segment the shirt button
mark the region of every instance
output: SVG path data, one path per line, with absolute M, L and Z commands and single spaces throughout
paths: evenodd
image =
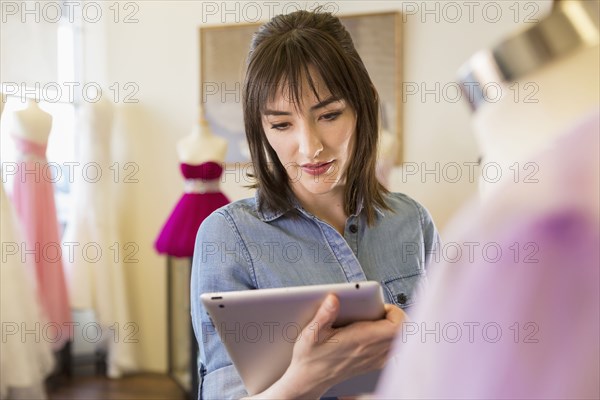
M 408 300 L 406 295 L 405 293 L 401 293 L 399 294 L 398 294 L 396 298 L 397 298 L 397 302 L 400 304 L 405 304 L 407 301 Z
M 349 226 L 349 229 L 351 233 L 357 233 L 358 229 L 359 228 L 355 225 L 353 224 Z

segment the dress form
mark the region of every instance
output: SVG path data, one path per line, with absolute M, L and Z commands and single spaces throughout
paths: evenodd
M 501 168 L 502 178 L 498 183 L 493 179 L 480 179 L 480 194 L 485 200 L 508 180 L 518 183 L 515 174 L 516 163 L 524 164 L 533 155 L 548 148 L 573 122 L 598 109 L 599 103 L 599 70 L 598 1 L 565 0 L 555 3 L 551 14 L 541 22 L 508 37 L 492 49 L 478 52 L 459 71 L 462 87 L 474 111 L 473 128 L 482 156 L 483 166 L 489 163 L 497 163 Z M 499 89 L 500 96 L 489 100 L 484 88 L 491 83 Z
M 227 140 L 213 134 L 200 109 L 201 120 L 193 127 L 192 132 L 178 141 L 176 147 L 182 173 L 185 179 L 184 193 L 165 223 L 155 242 L 155 248 L 159 253 L 168 255 L 167 267 L 168 293 L 168 321 L 169 370 L 176 376 L 181 376 L 184 382 L 190 381 L 192 393 L 198 385 L 196 361 L 197 347 L 191 327 L 188 305 L 182 309 L 172 305 L 180 303 L 181 288 L 171 282 L 183 281 L 185 287 L 189 287 L 189 279 L 191 271 L 190 259 L 193 255 L 194 243 L 197 231 L 202 221 L 216 209 L 229 203 L 229 199 L 220 192 L 219 185 L 228 145 Z M 184 279 L 176 279 L 183 273 Z M 182 371 L 182 366 L 190 366 Z M 187 304 L 188 294 L 184 303 Z M 187 325 L 188 329 L 181 329 Z
M 9 336 L 4 337 L 0 354 L 0 398 L 36 398 L 43 399 L 47 398 L 44 387 L 44 380 L 51 372 L 54 367 L 54 361 L 49 342 L 42 340 L 38 340 L 33 336 L 23 339 L 19 335 Z M 4 254 L 0 274 L 0 296 L 0 318 L 3 326 L 7 324 L 14 324 L 18 326 L 33 327 L 37 324 L 43 324 L 36 292 L 36 285 L 34 273 L 32 266 L 25 262 L 17 254 L 10 257 Z M 9 198 L 4 191 L 4 185 L 0 182 L 0 238 L 2 242 L 2 247 L 24 242 L 20 226 Z M 0 92 L 0 117 L 4 108 L 4 96 Z
M 176 146 L 177 152 L 180 162 L 194 165 L 198 165 L 208 161 L 224 162 L 228 145 L 227 140 L 221 137 L 215 135 L 211 132 L 207 121 L 202 116 L 199 123 L 194 126 L 191 133 L 178 141 Z
M 445 235 L 449 243 L 469 243 L 497 248 L 496 256 L 475 252 L 442 262 L 417 315 L 411 319 L 420 327 L 453 321 L 476 321 L 482 325 L 489 321 L 504 329 L 500 340 L 464 339 L 425 340 L 421 335 L 397 342 L 395 365 L 385 369 L 377 394 L 382 398 L 598 398 L 600 317 L 598 313 L 600 272 L 599 231 L 600 160 L 598 82 L 598 2 L 566 0 L 557 4 L 550 16 L 495 47 L 493 52 L 481 52 L 462 70 L 463 84 L 498 82 L 506 92 L 512 82 L 528 82 L 537 84 L 536 103 L 517 101 L 509 95 L 496 102 L 480 102 L 486 97 L 478 94 L 469 98 L 475 111 L 473 122 L 484 161 L 501 163 L 504 174 L 514 162 L 531 162 L 536 168 L 535 181 L 525 182 L 511 174 L 498 183 L 482 183 L 483 201 L 470 203 L 453 220 Z M 528 339 L 511 335 L 514 328 L 522 329 L 527 322 L 538 331 Z M 511 57 L 505 57 L 507 47 L 512 47 Z
M 598 44 L 578 51 L 570 57 L 560 60 L 554 65 L 538 70 L 524 78 L 529 82 L 535 82 L 539 90 L 535 95 L 536 103 L 526 103 L 520 104 L 514 100 L 512 92 L 507 85 L 502 88 L 503 95 L 498 102 L 484 104 L 473 117 L 473 127 L 480 148 L 483 153 L 483 164 L 494 162 L 500 164 L 504 179 L 514 179 L 514 174 L 509 168 L 520 162 L 520 168 L 535 154 L 550 146 L 557 137 L 561 135 L 569 124 L 588 113 L 598 109 L 600 103 L 598 89 L 600 79 L 598 75 L 600 54 Z M 482 180 L 480 184 L 480 192 L 483 198 L 490 196 L 503 185 Z
M 21 161 L 18 166 L 18 174 L 13 182 L 13 195 L 14 205 L 21 222 L 28 248 L 35 249 L 35 256 L 28 257 L 35 266 L 38 294 L 45 317 L 49 322 L 62 326 L 71 322 L 71 311 L 69 307 L 66 283 L 64 275 L 62 253 L 59 246 L 61 242 L 52 181 L 43 172 L 47 163 L 45 153 L 52 125 L 52 116 L 39 108 L 38 103 L 30 99 L 27 108 L 14 112 L 14 126 L 11 133 L 20 152 Z M 70 339 L 71 332 L 64 332 L 57 341 L 52 343 L 53 350 L 60 350 Z M 51 253 L 43 253 L 49 249 L 53 249 Z
M 108 249 L 113 223 L 111 215 L 112 207 L 112 197 L 110 180 L 102 179 L 93 182 L 78 178 L 72 185 L 73 203 L 63 238 L 64 242 L 98 243 Z M 108 327 L 113 316 L 110 303 L 105 300 L 113 298 L 106 295 L 107 291 L 95 286 L 107 279 L 99 280 L 98 273 L 103 274 L 110 270 L 106 259 L 91 262 L 84 259 L 82 255 L 78 254 L 65 261 L 65 266 L 69 283 L 70 301 L 73 309 L 94 309 L 99 322 Z M 83 165 L 95 163 L 105 172 L 110 166 L 110 138 L 112 123 L 112 107 L 101 100 L 96 103 L 82 105 L 79 132 L 76 145 L 77 162 Z
M 76 252 L 64 262 L 69 283 L 71 308 L 78 310 L 93 310 L 95 320 L 102 328 L 102 332 L 110 332 L 111 327 L 124 326 L 131 321 L 129 312 L 130 308 L 126 289 L 125 266 L 120 258 L 102 256 L 96 260 L 87 258 L 82 252 Z M 115 243 L 121 243 L 121 224 L 119 220 L 118 185 L 105 174 L 99 180 L 76 179 L 72 186 L 73 197 L 70 217 L 63 238 L 63 243 L 95 244 L 104 252 L 110 252 Z M 95 103 L 86 103 L 81 108 L 81 123 L 78 128 L 76 160 L 80 165 L 96 165 L 103 171 L 109 171 L 113 162 L 111 148 L 112 144 L 115 109 L 112 103 L 104 97 Z M 127 341 L 116 341 L 111 339 L 109 335 L 104 335 L 101 341 L 97 341 L 97 346 L 107 348 L 107 375 L 112 378 L 117 378 L 136 369 L 135 346 Z M 67 254 L 68 248 L 63 248 L 63 254 Z
M 50 133 L 52 125 L 52 116 L 41 109 L 36 101 L 30 98 L 25 109 L 14 112 L 16 126 L 13 135 L 14 135 L 33 142 L 44 145 L 47 143 Z
M 176 145 L 182 173 L 185 179 L 184 186 L 184 195 L 182 196 L 164 225 L 155 242 L 155 248 L 159 253 L 177 257 L 192 257 L 195 238 L 198 228 L 204 219 L 213 211 L 229 202 L 228 198 L 220 192 L 220 179 L 227 150 L 227 140 L 211 133 L 207 121 L 201 117 L 200 122 L 196 125 L 191 133 L 180 140 Z

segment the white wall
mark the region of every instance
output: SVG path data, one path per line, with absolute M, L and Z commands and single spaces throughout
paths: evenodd
M 121 89 L 126 82 L 134 82 L 140 90 L 133 96 L 140 101 L 136 104 L 119 103 L 122 118 L 118 148 L 122 162 L 130 161 L 139 164 L 138 183 L 123 185 L 123 207 L 119 210 L 126 225 L 125 239 L 139 243 L 138 262 L 127 269 L 128 289 L 132 295 L 133 317 L 138 326 L 140 363 L 145 370 L 165 371 L 167 362 L 166 343 L 165 260 L 154 252 L 152 245 L 159 230 L 183 191 L 174 142 L 189 132 L 196 118 L 199 99 L 199 77 L 198 28 L 201 23 L 216 24 L 223 19 L 227 22 L 246 22 L 243 12 L 248 2 L 227 2 L 228 15 L 223 13 L 223 2 L 210 2 L 210 7 L 217 7 L 217 14 L 206 15 L 207 2 L 177 1 L 145 1 L 135 3 L 139 9 L 122 9 L 117 23 L 114 11 L 105 8 L 102 21 L 85 25 L 85 81 L 95 81 L 106 87 L 117 83 Z M 470 7 L 461 1 L 448 6 L 448 2 L 346 1 L 327 4 L 340 14 L 402 9 L 408 13 L 404 30 L 404 81 L 432 89 L 438 81 L 441 87 L 455 80 L 458 67 L 474 52 L 491 44 L 524 22 L 526 16 L 532 13 L 539 18 L 549 10 L 551 3 L 547 1 L 523 2 L 471 2 Z M 470 132 L 468 107 L 464 101 L 453 102 L 442 97 L 438 102 L 432 93 L 423 102 L 419 95 L 409 96 L 405 105 L 404 159 L 411 166 L 396 168 L 393 173 L 392 189 L 407 193 L 422 202 L 430 211 L 439 227 L 443 228 L 450 217 L 466 198 L 475 192 L 476 183 L 468 181 L 465 168 L 459 183 L 444 182 L 443 173 L 438 184 L 434 175 L 421 176 L 422 167 L 433 169 L 440 162 L 440 172 L 451 162 L 461 163 L 476 161 L 478 153 Z M 222 188 L 233 201 L 250 194 L 237 183 L 230 180 Z M 290 12 L 295 8 L 288 3 L 271 2 L 269 6 L 260 6 L 265 19 L 272 10 L 279 14 L 286 6 Z M 122 23 L 124 16 L 133 12 L 136 23 Z M 501 6 L 502 16 L 494 23 L 496 6 Z M 406 173 L 417 167 L 419 172 L 407 178 Z M 301 7 L 312 8 L 315 3 L 300 3 Z M 457 20 L 456 10 L 463 12 Z M 520 13 L 515 23 L 516 9 Z

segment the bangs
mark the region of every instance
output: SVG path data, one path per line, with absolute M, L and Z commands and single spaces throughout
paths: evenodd
M 247 82 L 248 95 L 257 102 L 253 106 L 262 116 L 268 104 L 276 100 L 279 95 L 292 104 L 297 111 L 303 95 L 302 90 L 304 81 L 308 82 L 308 86 L 319 102 L 324 100 L 320 97 L 330 95 L 347 101 L 356 109 L 349 80 L 350 74 L 343 59 L 326 56 L 333 53 L 340 53 L 331 39 L 315 31 L 309 32 L 304 31 L 301 36 L 292 31 L 288 35 L 272 38 L 273 42 L 257 48 L 252 62 L 248 67 L 248 72 L 254 77 L 253 82 Z M 309 67 L 314 67 L 313 72 L 319 75 L 325 87 L 318 88 L 317 76 L 311 76 Z
M 347 179 L 344 190 L 344 210 L 349 216 L 357 211 L 357 204 L 362 201 L 369 226 L 374 223 L 376 215 L 374 206 L 389 209 L 383 196 L 387 191 L 377 180 L 375 176 L 379 127 L 379 96 L 349 34 L 339 19 L 327 12 L 310 12 L 301 10 L 290 14 L 280 15 L 261 26 L 252 38 L 248 55 L 242 95 L 245 132 L 252 162 L 252 178 L 257 182 L 248 187 L 261 189 L 259 208 L 283 212 L 293 211 L 293 201 L 294 195 L 286 168 L 281 163 L 265 134 L 263 124 L 264 113 L 270 104 L 281 99 L 292 104 L 297 113 L 302 105 L 302 100 L 307 94 L 321 102 L 330 96 L 343 101 L 356 113 L 355 144 L 346 175 Z M 301 93 L 310 89 L 311 93 Z

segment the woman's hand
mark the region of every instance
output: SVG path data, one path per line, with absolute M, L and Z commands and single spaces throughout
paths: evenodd
M 284 375 L 273 386 L 255 397 L 260 398 L 318 398 L 334 385 L 354 376 L 383 368 L 393 340 L 406 316 L 402 310 L 392 305 L 385 305 L 386 317 L 378 321 L 358 322 L 339 328 L 331 328 L 339 312 L 339 302 L 336 296 L 329 294 L 312 320 L 303 330 L 294 348 L 291 363 Z

